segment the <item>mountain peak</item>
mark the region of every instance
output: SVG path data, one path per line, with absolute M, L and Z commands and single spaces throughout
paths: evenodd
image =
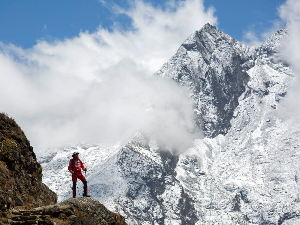
M 277 52 L 277 54 L 280 50 L 279 47 L 280 49 L 282 39 L 286 38 L 288 33 L 287 29 L 281 29 L 274 34 L 269 37 L 261 46 L 261 50 L 266 51 L 269 55 L 271 51 L 272 52 L 274 53 Z
M 209 23 L 207 23 L 200 29 L 203 30 L 209 30 L 214 29 L 219 30 L 217 28 Z
M 234 39 L 229 35 L 228 34 L 221 31 L 215 26 L 212 25 L 208 23 L 204 25 L 200 30 L 195 32 L 198 36 L 200 35 L 209 34 L 213 37 L 216 38 L 220 38 L 218 37 L 223 36 L 229 39 L 233 39 L 232 40 Z
M 165 64 L 157 74 L 164 77 L 169 77 L 182 85 L 189 87 L 192 95 L 197 106 L 197 123 L 207 136 L 213 137 L 219 134 L 225 134 L 230 127 L 230 122 L 235 108 L 238 104 L 238 98 L 244 91 L 249 77 L 245 71 L 254 63 L 255 51 L 239 42 L 235 41 L 232 37 L 225 33 L 220 31 L 214 26 L 210 24 L 206 24 L 203 28 L 195 32 L 182 44 L 173 58 L 169 62 Z M 179 67 L 177 65 L 185 65 Z

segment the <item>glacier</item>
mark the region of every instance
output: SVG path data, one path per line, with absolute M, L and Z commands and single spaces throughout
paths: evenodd
M 111 145 L 91 144 L 69 145 L 51 152 L 38 155 L 38 159 L 43 167 L 43 182 L 58 194 L 59 202 L 71 197 L 71 178 L 67 168 L 70 157 L 74 151 L 78 151 L 88 170 L 86 174 L 90 194 L 112 211 L 116 211 L 125 217 L 128 224 L 167 224 L 172 225 L 211 224 L 300 224 L 300 199 L 299 180 L 300 158 L 298 133 L 300 134 L 299 117 L 290 113 L 281 103 L 292 85 L 296 82 L 296 77 L 289 64 L 285 61 L 280 53 L 282 41 L 288 35 L 287 30 L 280 30 L 273 35 L 258 48 L 248 47 L 207 23 L 202 29 L 192 34 L 179 48 L 177 52 L 155 75 L 170 79 L 187 88 L 194 103 L 195 121 L 198 127 L 204 131 L 205 138 L 195 140 L 192 147 L 178 155 L 161 148 L 152 138 L 137 132 L 130 142 Z M 78 181 L 78 193 L 83 188 Z

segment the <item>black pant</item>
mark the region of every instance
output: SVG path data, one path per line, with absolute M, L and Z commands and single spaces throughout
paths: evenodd
M 83 195 L 87 195 L 87 182 L 85 178 L 82 182 L 83 182 L 84 186 L 84 191 Z M 76 186 L 77 182 L 75 181 L 73 181 L 73 189 L 72 187 L 73 191 L 73 197 L 76 197 Z

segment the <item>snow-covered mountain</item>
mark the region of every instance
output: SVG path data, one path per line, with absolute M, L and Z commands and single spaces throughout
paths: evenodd
M 281 57 L 280 52 L 281 40 L 287 36 L 287 30 L 279 31 L 268 39 L 260 48 L 249 48 L 228 35 L 207 24 L 200 30 L 191 35 L 182 45 L 174 56 L 156 74 L 171 79 L 189 88 L 191 97 L 194 101 L 197 119 L 196 123 L 204 130 L 206 138 L 194 140 L 194 146 L 180 155 L 174 155 L 165 150 L 159 149 L 155 141 L 141 134 L 137 134 L 129 143 L 110 146 L 83 144 L 79 146 L 69 146 L 49 155 L 40 156 L 39 160 L 44 169 L 43 182 L 58 194 L 59 202 L 71 196 L 71 179 L 67 167 L 72 151 L 79 151 L 81 157 L 89 170 L 87 176 L 90 194 L 110 209 L 124 215 L 128 224 L 288 224 L 300 224 L 300 196 L 299 183 L 300 156 L 298 135 L 300 132 L 299 117 L 289 115 L 280 103 L 288 91 L 288 87 L 295 82 L 295 76 L 287 63 Z
M 197 122 L 209 137 L 214 137 L 219 134 L 226 134 L 230 126 L 230 121 L 234 111 L 238 103 L 238 99 L 245 91 L 249 76 L 247 72 L 254 64 L 257 54 L 257 49 L 248 47 L 236 41 L 228 35 L 219 31 L 213 26 L 206 24 L 201 30 L 194 33 L 181 45 L 175 56 L 159 70 L 157 74 L 161 76 L 170 78 L 184 86 L 189 87 L 191 95 L 196 105 L 195 107 L 198 117 Z

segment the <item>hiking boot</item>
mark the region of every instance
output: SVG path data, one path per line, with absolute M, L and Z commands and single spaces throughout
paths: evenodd
M 91 197 L 91 196 L 87 194 L 83 194 L 83 197 Z

